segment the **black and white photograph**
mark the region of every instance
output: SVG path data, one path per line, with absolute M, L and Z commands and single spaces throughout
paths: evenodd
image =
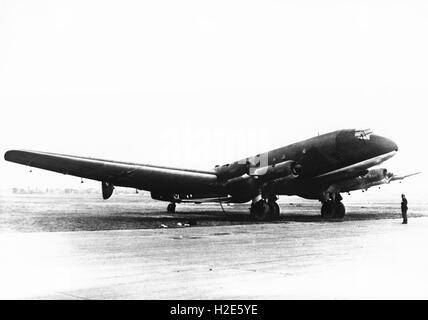
M 311 300 L 428 300 L 428 190 L 425 182 L 428 165 L 428 1 L 381 0 L 329 0 L 203 1 L 0 0 L 0 300 L 107 300 L 174 301 L 166 312 L 172 316 L 208 318 L 225 315 L 246 315 L 256 319 L 263 309 L 256 301 Z M 197 307 L 197 301 L 219 301 L 223 303 Z

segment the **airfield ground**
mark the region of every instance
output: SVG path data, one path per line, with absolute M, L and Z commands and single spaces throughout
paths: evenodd
M 293 299 L 428 298 L 428 204 L 411 204 L 409 212 L 409 225 L 401 225 L 398 203 L 347 203 L 347 215 L 344 220 L 328 221 L 319 218 L 319 203 L 285 198 L 280 201 L 282 215 L 279 221 L 268 223 L 255 223 L 249 219 L 247 205 L 225 206 L 225 215 L 218 205 L 178 205 L 177 214 L 165 214 L 165 204 L 134 195 L 117 195 L 106 202 L 93 195 L 0 195 L 0 299 L 63 299 Z

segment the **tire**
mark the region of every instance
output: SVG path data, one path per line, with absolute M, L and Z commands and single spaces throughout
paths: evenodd
M 167 212 L 170 213 L 175 213 L 176 206 L 175 203 L 170 203 L 167 207 Z
M 324 218 L 328 218 L 326 219 L 333 218 L 335 215 L 337 207 L 335 202 L 330 200 L 324 203 L 323 204 L 321 208 L 321 216 Z
M 280 215 L 280 210 L 279 205 L 275 202 L 269 202 L 270 212 L 270 216 L 271 220 L 275 220 L 279 219 Z
M 270 206 L 263 200 L 259 201 L 253 205 L 251 207 L 250 211 L 255 220 L 260 221 L 268 221 L 270 217 L 270 213 L 271 211 Z
M 333 217 L 343 219 L 345 215 L 346 209 L 345 211 L 345 207 L 342 202 L 336 202 L 336 209 L 335 216 Z

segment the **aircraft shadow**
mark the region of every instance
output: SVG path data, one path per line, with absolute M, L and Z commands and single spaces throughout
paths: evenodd
M 17 230 L 30 232 L 41 231 L 90 231 L 132 229 L 148 229 L 173 228 L 203 226 L 218 226 L 252 224 L 277 224 L 294 222 L 307 223 L 341 223 L 345 221 L 389 219 L 397 219 L 402 217 L 399 214 L 387 212 L 374 213 L 354 212 L 349 212 L 344 219 L 326 219 L 317 214 L 287 213 L 283 213 L 278 220 L 273 221 L 261 222 L 255 221 L 246 211 L 224 213 L 213 210 L 214 211 L 194 212 L 179 212 L 172 214 L 161 211 L 157 212 L 144 213 L 138 212 L 111 212 L 106 215 L 99 214 L 93 215 L 83 215 L 71 216 L 66 214 L 60 217 L 50 217 L 48 216 L 33 218 L 30 224 L 28 220 L 13 227 Z M 416 214 L 411 217 L 418 217 Z

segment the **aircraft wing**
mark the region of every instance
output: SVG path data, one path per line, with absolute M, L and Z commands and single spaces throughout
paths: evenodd
M 5 160 L 33 167 L 84 178 L 107 182 L 117 186 L 129 187 L 153 191 L 151 190 L 173 191 L 180 190 L 181 192 L 203 191 L 215 188 L 217 181 L 217 177 L 215 172 L 172 168 L 106 160 L 51 153 L 21 150 L 11 150 L 5 153 Z
M 185 199 L 181 199 L 181 202 L 184 203 L 227 203 L 231 202 L 233 198 L 229 196 L 220 196 L 218 197 L 211 197 L 199 198 Z
M 420 172 L 416 172 L 418 173 L 414 173 L 406 175 L 400 176 L 396 175 L 392 175 L 389 180 L 389 181 L 393 181 L 402 180 L 408 177 L 416 175 L 422 173 Z
M 363 173 L 368 169 L 385 161 L 392 157 L 397 151 L 393 151 L 388 153 L 387 153 L 377 157 L 373 158 L 345 167 L 339 169 L 334 171 L 319 175 L 313 179 L 316 181 L 327 181 L 332 182 L 341 180 L 349 178 L 353 178 Z

